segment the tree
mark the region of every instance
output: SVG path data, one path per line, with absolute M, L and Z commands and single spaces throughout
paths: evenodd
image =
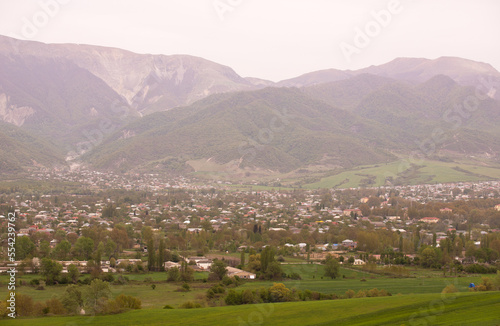
M 35 245 L 30 238 L 26 236 L 21 236 L 23 237 L 16 237 L 15 247 L 16 249 L 16 259 L 19 260 L 23 260 L 28 257 L 32 257 L 36 248 Z
M 184 281 L 185 282 L 189 282 L 194 280 L 194 270 L 190 267 L 188 266 L 187 262 L 183 261 L 181 264 L 180 275 L 180 280 Z
M 124 249 L 129 248 L 130 244 L 128 232 L 128 228 L 119 225 L 114 227 L 110 234 L 110 236 L 113 241 L 117 246 L 116 250 L 120 252 Z M 127 225 L 127 227 L 129 226 L 131 225 Z
M 94 241 L 90 238 L 83 236 L 79 238 L 78 239 L 73 248 L 75 254 L 79 257 L 83 259 L 88 260 L 91 256 L 94 250 Z
M 243 267 L 245 264 L 245 253 L 246 252 L 242 251 L 240 257 L 240 265 Z
M 159 240 L 158 258 L 158 266 L 160 271 L 164 271 L 165 253 L 165 243 L 163 238 Z
M 77 282 L 80 275 L 80 272 L 77 266 L 73 264 L 70 264 L 67 269 L 68 271 L 68 276 L 74 284 L 75 283 Z
M 110 295 L 111 295 L 110 287 L 108 282 L 105 282 L 99 279 L 94 279 L 90 284 L 84 291 L 83 295 L 85 306 L 93 313 L 97 313 L 101 311 Z
M 292 291 L 286 287 L 283 283 L 274 283 L 269 289 L 269 293 L 271 300 L 271 302 L 284 302 L 293 300 L 292 295 Z
M 331 277 L 331 279 L 335 279 L 339 276 L 339 272 L 340 264 L 338 260 L 334 258 L 330 255 L 328 255 L 326 259 L 325 268 L 325 276 L 327 277 Z
M 274 259 L 275 252 L 273 248 L 269 246 L 266 246 L 260 255 L 261 265 L 261 269 L 264 274 L 267 270 L 268 265 L 275 260 Z
M 429 248 L 425 248 L 420 255 L 420 257 L 421 265 L 424 267 L 430 267 L 436 263 L 437 261 L 437 256 L 435 251 L 433 248 L 427 247 Z
M 355 260 L 356 259 L 352 256 L 349 257 L 347 262 L 349 263 L 347 264 L 353 264 Z
M 49 241 L 45 240 L 43 241 L 41 241 L 39 248 L 39 258 L 48 258 L 50 254 L 51 250 Z
M 69 241 L 65 240 L 64 240 L 57 244 L 53 251 L 53 256 L 57 259 L 62 260 L 66 260 L 71 250 L 71 245 Z
M 167 281 L 170 282 L 175 282 L 179 280 L 180 278 L 180 272 L 178 267 L 171 267 L 167 272 Z
M 142 242 L 148 244 L 153 238 L 153 232 L 151 227 L 149 226 L 144 226 L 141 231 L 142 238 Z M 149 251 L 149 248 L 148 249 Z
M 148 242 L 147 246 L 148 258 L 148 269 L 149 271 L 153 271 L 155 268 L 155 262 L 156 264 L 155 257 L 155 251 L 153 239 L 151 238 Z
M 210 268 L 211 274 L 210 272 L 209 278 L 215 280 L 222 280 L 223 277 L 226 276 L 227 272 L 226 265 L 222 260 L 216 259 L 215 259 L 212 264 Z
M 109 257 L 114 253 L 115 253 L 117 245 L 116 244 L 111 238 L 108 238 L 105 245 L 104 249 L 104 253 Z
M 45 278 L 47 284 L 49 285 L 53 284 L 58 280 L 62 270 L 62 265 L 52 260 L 47 258 L 43 258 L 41 262 L 41 273 Z
M 268 279 L 276 280 L 280 280 L 282 279 L 283 271 L 280 264 L 276 261 L 274 261 L 270 263 L 265 273 L 265 278 Z

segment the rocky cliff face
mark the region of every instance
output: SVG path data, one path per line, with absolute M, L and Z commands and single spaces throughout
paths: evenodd
M 4 121 L 12 124 L 16 126 L 22 126 L 27 118 L 35 114 L 35 110 L 28 106 L 23 106 L 19 107 L 15 105 L 11 105 L 9 101 L 9 97 L 5 94 L 0 94 L 0 119 Z
M 253 84 L 238 75 L 230 68 L 201 58 L 185 55 L 164 55 L 138 54 L 119 49 L 88 45 L 66 44 L 47 44 L 29 41 L 21 41 L 6 37 L 0 35 L 0 54 L 13 57 L 22 57 L 33 56 L 45 58 L 60 59 L 71 62 L 87 70 L 101 79 L 125 99 L 134 108 L 147 113 L 165 110 L 178 106 L 186 105 L 212 94 L 243 90 L 249 90 L 255 88 Z

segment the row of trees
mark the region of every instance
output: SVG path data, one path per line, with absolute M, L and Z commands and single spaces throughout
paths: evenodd
M 111 293 L 109 283 L 95 278 L 89 285 L 83 287 L 75 285 L 68 285 L 65 289 L 64 293 L 59 297 L 55 297 L 44 302 L 35 302 L 30 296 L 22 294 L 16 294 L 16 312 L 17 316 L 38 316 L 50 314 L 55 315 L 94 314 L 113 314 L 132 309 L 141 309 L 142 302 L 137 298 L 122 294 L 113 299 Z M 8 314 L 7 306 L 5 301 L 0 301 L 0 317 L 4 317 Z

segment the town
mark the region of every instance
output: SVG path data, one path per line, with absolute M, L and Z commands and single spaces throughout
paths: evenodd
M 160 176 L 155 174 L 123 175 L 82 170 L 44 173 L 37 172 L 33 177 L 45 190 L 21 183 L 4 188 L 0 197 L 0 219 L 2 235 L 2 259 L 0 273 L 8 277 L 13 262 L 17 274 L 30 279 L 15 284 L 41 289 L 76 284 L 83 286 L 99 280 L 113 284 L 126 284 L 138 276 L 154 288 L 157 282 L 175 282 L 187 289 L 202 284 L 224 280 L 225 285 L 269 280 L 287 282 L 308 277 L 314 267 L 313 277 L 340 277 L 341 272 L 369 273 L 394 277 L 411 277 L 411 270 L 440 272 L 442 276 L 471 275 L 497 273 L 500 248 L 500 181 L 369 188 L 329 189 L 280 189 L 261 186 L 262 190 L 252 190 L 252 185 L 242 186 L 219 182 L 207 184 L 193 178 Z M 174 303 L 179 308 L 242 303 L 237 294 L 225 295 L 226 290 L 211 287 L 202 300 Z M 61 299 L 64 305 L 45 309 L 85 314 L 84 306 L 95 313 L 119 312 L 106 306 L 89 308 L 83 301 L 75 306 Z M 8 216 L 15 216 L 15 260 L 8 258 L 9 239 Z M 304 295 L 299 293 L 295 300 L 291 294 L 285 301 L 297 300 Z M 342 298 L 329 294 L 320 294 L 326 298 Z M 482 282 L 478 289 L 487 287 Z M 318 265 L 324 273 L 318 273 Z

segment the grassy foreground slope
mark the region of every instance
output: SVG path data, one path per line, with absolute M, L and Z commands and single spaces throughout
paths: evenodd
M 200 325 L 328 325 L 498 325 L 500 321 L 500 292 L 484 292 L 482 293 L 463 293 L 443 295 L 439 294 L 426 294 L 373 298 L 348 299 L 344 300 L 299 302 L 207 308 L 188 310 L 177 309 L 173 310 L 140 310 L 117 315 L 90 317 L 52 317 L 33 319 L 23 319 L 2 321 L 2 325 L 30 325 L 34 323 L 41 326 L 74 325 Z

